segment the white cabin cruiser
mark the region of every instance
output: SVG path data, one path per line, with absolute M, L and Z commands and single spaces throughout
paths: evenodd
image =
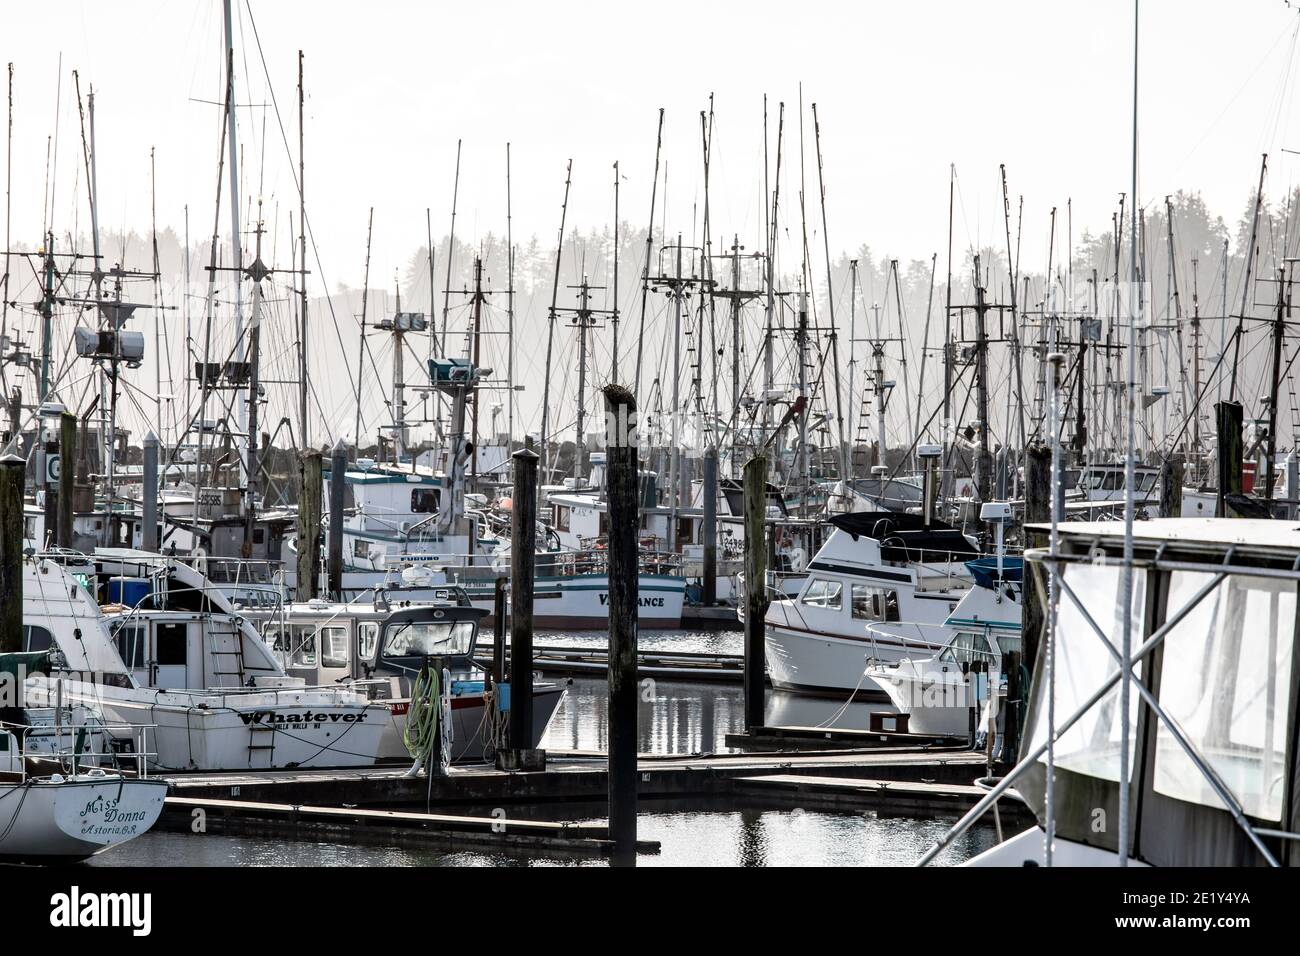
M 1133 570 L 1133 681 L 1129 719 L 1130 789 L 1127 852 L 1134 866 L 1231 866 L 1300 865 L 1300 743 L 1295 732 L 1300 696 L 1300 655 L 1295 654 L 1300 528 L 1295 521 L 1179 518 L 1139 522 L 1134 528 L 1136 565 Z M 1122 647 L 1122 526 L 1099 522 L 1061 524 L 1059 556 L 1066 591 L 1061 597 L 1055 661 L 1055 712 L 1054 864 L 1111 866 L 1117 862 L 1121 727 L 1119 653 Z M 1008 780 L 1033 809 L 1038 825 L 974 858 L 968 865 L 1040 865 L 1044 846 L 1048 690 L 1041 642 L 1025 727 L 1025 759 Z M 1045 551 L 1029 551 L 1027 560 L 1046 563 L 1054 559 Z
M 77 557 L 69 567 L 40 555 L 24 562 L 24 614 L 28 650 L 58 649 L 63 661 L 56 680 L 27 679 L 27 696 L 35 705 L 52 705 L 61 689 L 67 700 L 100 709 L 109 725 L 154 728 L 149 734 L 150 766 L 168 770 L 220 770 L 368 766 L 376 761 L 389 712 L 348 687 L 312 687 L 286 675 L 253 627 L 196 570 L 170 558 L 142 552 L 102 551 L 91 561 Z M 125 753 L 136 748 L 130 734 L 119 734 L 115 746 Z M 112 602 L 101 610 L 98 596 Z
M 967 562 L 975 582 L 941 626 L 899 622 L 869 625 L 868 631 L 879 639 L 905 639 L 927 643 L 947 640 L 942 650 L 932 656 L 909 656 L 891 663 L 875 662 L 866 667 L 866 676 L 887 694 L 892 705 L 907 716 L 909 733 L 940 736 L 965 736 L 970 729 L 971 709 L 977 710 L 977 732 L 988 727 L 988 718 L 996 715 L 1004 653 L 1020 649 L 1022 559 L 1005 557 Z
M 794 598 L 771 600 L 765 619 L 766 665 L 775 688 L 840 697 L 850 693 L 879 697 L 884 693 L 863 672 L 868 661 L 895 661 L 907 656 L 931 655 L 942 649 L 946 639 L 903 633 L 878 636 L 867 631 L 870 624 L 896 622 L 942 625 L 973 583 L 965 562 L 980 557 L 978 549 L 960 531 L 944 523 L 909 514 L 859 512 L 832 516 L 829 520 L 835 530 L 808 564 L 808 579 Z

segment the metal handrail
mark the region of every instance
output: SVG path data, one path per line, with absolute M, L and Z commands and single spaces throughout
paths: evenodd
M 8 733 L 21 738 L 19 767 L 20 781 L 27 782 L 27 759 L 34 758 L 57 760 L 61 768 L 65 767 L 65 758 L 72 758 L 68 770 L 73 780 L 78 779 L 78 765 L 85 758 L 106 758 L 117 764 L 124 756 L 133 759 L 136 765 L 135 774 L 140 779 L 148 779 L 148 758 L 156 758 L 159 754 L 147 750 L 148 730 L 157 728 L 158 724 L 112 724 L 102 723 L 61 726 L 36 726 L 0 721 L 0 733 Z M 46 735 L 52 731 L 59 737 L 82 729 L 94 732 L 101 732 L 118 740 L 121 732 L 134 733 L 136 745 L 130 753 L 125 754 L 114 751 L 55 751 L 50 754 L 30 753 L 26 745 L 28 738 L 34 734 Z

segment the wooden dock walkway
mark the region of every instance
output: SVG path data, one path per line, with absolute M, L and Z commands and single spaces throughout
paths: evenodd
M 168 796 L 160 829 L 206 833 L 269 833 L 278 837 L 316 841 L 335 839 L 340 842 L 456 848 L 489 848 L 500 851 L 547 851 L 566 855 L 601 856 L 610 854 L 612 847 L 605 824 L 584 822 L 523 820 L 498 814 L 484 817 L 388 810 Z M 657 841 L 638 841 L 637 853 L 659 853 L 660 846 Z M 200 830 L 194 826 L 197 819 L 202 821 Z
M 606 800 L 605 755 L 591 752 L 551 752 L 545 772 L 529 773 L 500 771 L 484 766 L 453 767 L 444 777 L 409 777 L 405 767 L 382 767 L 348 770 L 287 770 L 217 773 L 166 773 L 173 796 L 202 800 L 239 800 L 280 804 L 363 807 L 476 806 L 494 808 L 511 804 Z M 747 753 L 700 755 L 642 755 L 638 760 L 638 793 L 643 799 L 713 797 L 735 793 L 737 778 L 787 773 L 817 777 L 862 778 L 968 784 L 984 770 L 984 755 L 957 749 L 892 747 L 887 749 L 849 749 L 811 753 Z

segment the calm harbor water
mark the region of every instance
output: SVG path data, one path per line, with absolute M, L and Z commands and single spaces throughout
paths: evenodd
M 640 752 L 662 754 L 700 754 L 726 751 L 725 735 L 743 731 L 743 701 L 740 683 L 713 684 L 657 678 L 643 685 L 639 716 Z M 603 750 L 607 732 L 606 683 L 598 678 L 574 677 L 541 745 L 553 749 Z M 883 703 L 851 703 L 799 695 L 768 689 L 764 721 L 769 725 L 867 729 L 870 712 L 891 709 Z M 723 654 L 741 654 L 741 635 L 737 632 L 646 631 L 638 636 L 642 649 L 686 651 Z M 593 632 L 550 632 L 537 635 L 538 646 L 606 647 L 607 635 Z
M 880 866 L 913 864 L 949 825 L 949 819 L 918 819 L 796 810 L 641 812 L 638 825 L 639 839 L 661 841 L 660 854 L 639 856 L 638 866 Z M 258 837 L 205 835 L 153 832 L 86 863 L 90 866 L 486 866 L 548 866 L 607 865 L 603 860 L 493 853 L 288 842 Z M 957 864 L 993 845 L 995 839 L 990 829 L 973 829 L 938 861 L 943 865 Z
M 639 837 L 661 842 L 661 854 L 641 856 L 639 866 L 679 866 L 909 865 L 922 855 L 952 821 L 952 817 L 913 817 L 822 810 L 737 808 L 723 805 L 664 810 L 649 802 L 639 817 Z M 488 852 L 288 842 L 258 837 L 153 832 L 86 865 L 307 866 L 604 865 L 604 861 Z M 639 751 L 660 754 L 706 754 L 726 751 L 725 735 L 744 730 L 741 686 L 655 679 L 642 687 Z M 603 750 L 608 728 L 605 681 L 582 677 L 567 681 L 567 693 L 542 743 L 550 750 Z M 765 722 L 776 725 L 866 728 L 868 712 L 882 709 L 882 704 L 850 704 L 768 690 Z M 642 648 L 739 654 L 741 637 L 737 632 L 649 632 L 640 635 Z M 601 808 L 555 806 L 512 808 L 512 815 L 531 818 L 601 820 Z M 974 828 L 940 860 L 946 864 L 958 863 L 995 844 L 992 828 Z M 600 632 L 549 632 L 537 635 L 538 646 L 605 646 L 608 637 Z M 455 812 L 474 813 L 474 808 L 456 808 Z

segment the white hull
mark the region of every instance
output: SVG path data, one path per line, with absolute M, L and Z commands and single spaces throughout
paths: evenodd
M 966 736 L 970 729 L 970 708 L 977 695 L 976 690 L 969 687 L 959 674 L 928 675 L 924 672 L 918 675 L 904 670 L 910 662 L 903 662 L 897 671 L 874 669 L 870 672 L 875 683 L 888 697 L 892 705 L 902 713 L 909 715 L 908 732 L 916 734 L 938 736 Z
M 535 581 L 534 626 L 542 628 L 607 629 L 609 618 L 609 588 L 607 575 L 575 575 L 555 578 L 540 577 Z M 638 625 L 644 628 L 680 628 L 686 583 L 684 578 L 656 575 L 641 575 L 638 582 L 639 594 Z M 494 579 L 457 579 L 456 569 L 447 571 L 447 584 L 463 586 L 474 607 L 489 610 L 488 624 L 495 604 Z M 395 584 L 392 574 L 357 572 L 344 574 L 343 586 L 345 597 L 351 601 L 372 590 Z M 438 584 L 401 588 L 400 599 L 416 602 L 431 601 L 437 597 Z
M 81 776 L 56 782 L 48 779 L 30 779 L 24 784 L 0 782 L 0 860 L 16 862 L 79 861 L 141 835 L 154 825 L 163 809 L 167 784 L 161 780 L 125 779 L 113 775 Z
M 332 691 L 289 690 L 254 692 L 172 692 L 63 682 L 66 696 L 102 710 L 106 724 L 147 727 L 145 747 L 151 769 L 217 771 L 229 770 L 357 767 L 374 765 L 379 752 L 380 739 L 389 716 L 385 706 L 367 703 L 358 695 Z M 29 681 L 28 698 L 39 702 L 44 692 Z M 135 729 L 110 734 L 134 741 Z
M 765 630 L 765 643 L 768 672 L 774 687 L 805 692 L 846 695 L 857 688 L 859 698 L 864 695 L 881 697 L 884 691 L 864 673 L 869 662 L 893 662 L 909 656 L 930 656 L 943 646 L 926 639 L 918 627 L 916 637 L 889 643 L 872 641 L 864 626 L 861 637 L 841 637 L 769 623 Z
M 1045 833 L 1042 829 L 1035 826 L 995 846 L 964 863 L 968 867 L 1023 867 L 1027 865 L 1043 865 Z M 1053 865 L 1068 867 L 1112 867 L 1118 865 L 1118 854 L 1102 848 L 1092 847 L 1058 837 L 1053 848 Z M 1130 857 L 1129 866 L 1146 867 L 1150 865 Z

